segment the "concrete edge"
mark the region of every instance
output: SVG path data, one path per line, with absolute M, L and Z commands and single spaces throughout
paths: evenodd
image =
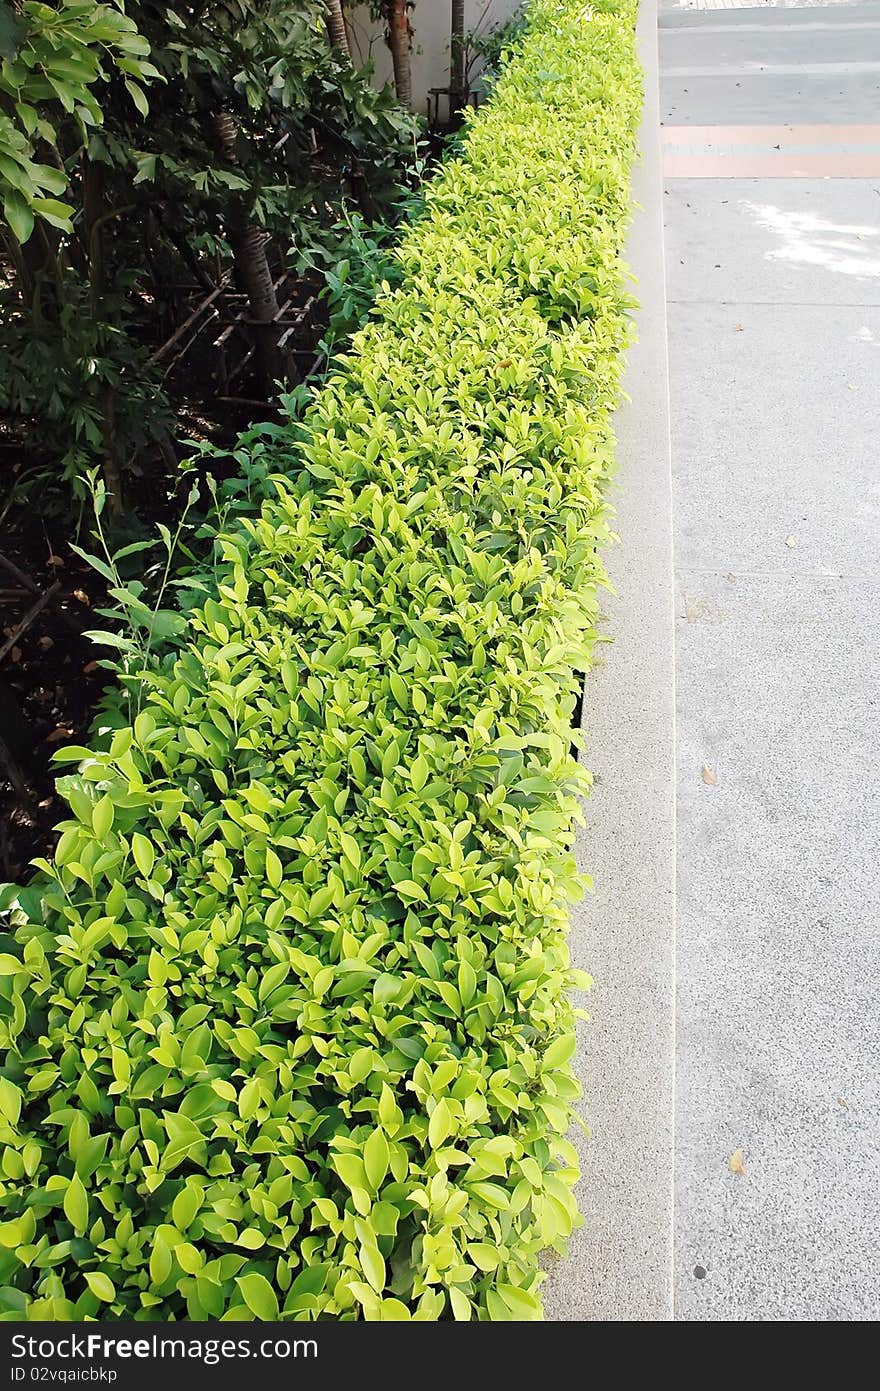
M 571 945 L 575 964 L 590 971 L 596 982 L 588 1002 L 592 1020 L 582 1034 L 574 1065 L 585 1094 L 581 1109 L 593 1136 L 579 1141 L 583 1174 L 578 1199 L 586 1222 L 571 1241 L 571 1261 L 553 1263 L 544 1291 L 549 1320 L 648 1321 L 672 1319 L 675 876 L 675 649 L 670 435 L 658 69 L 657 0 L 641 0 L 637 42 L 646 80 L 640 143 L 642 158 L 634 173 L 632 194 L 637 206 L 628 241 L 627 260 L 637 278 L 639 342 L 630 350 L 624 386 L 631 399 L 617 413 L 619 476 L 616 528 L 622 540 L 607 557 L 617 594 L 605 606 L 613 642 L 588 680 L 584 703 L 587 763 L 595 775 L 595 789 L 586 807 L 587 825 L 578 840 L 578 862 L 595 878 L 595 894 L 573 913 Z

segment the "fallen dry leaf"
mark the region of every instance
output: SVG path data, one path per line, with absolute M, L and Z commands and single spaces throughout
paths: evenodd
M 706 600 L 698 598 L 696 599 L 685 597 L 684 612 L 685 619 L 689 623 L 695 623 L 708 618 L 708 606 Z
M 73 595 L 81 604 L 90 605 L 90 600 L 87 594 L 81 589 L 75 589 L 73 591 Z
M 746 1172 L 744 1157 L 744 1152 L 742 1148 L 738 1148 L 732 1154 L 728 1162 L 728 1166 L 731 1173 L 740 1176 L 745 1176 Z
M 89 675 L 99 670 L 99 663 L 96 661 L 91 661 L 83 666 L 83 674 Z
M 717 785 L 717 776 L 716 771 L 704 764 L 701 771 L 701 777 L 704 784 L 712 786 Z
M 792 548 L 796 547 L 798 543 L 797 537 L 793 535 L 790 535 L 786 537 L 785 543 L 787 547 Z
M 837 1099 L 839 1105 L 845 1108 L 848 1108 L 848 1104 L 845 1098 L 840 1095 Z
M 59 726 L 47 736 L 45 742 L 52 743 L 57 743 L 72 738 L 72 730 L 67 727 L 63 727 Z

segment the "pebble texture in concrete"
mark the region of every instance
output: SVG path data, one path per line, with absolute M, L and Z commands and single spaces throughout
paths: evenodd
M 785 305 L 709 304 L 674 306 L 676 378 L 688 387 L 675 393 L 676 465 L 679 483 L 676 539 L 680 565 L 690 573 L 717 573 L 720 562 L 737 573 L 765 573 L 782 581 L 805 576 L 844 575 L 880 580 L 880 495 L 875 484 L 877 435 L 880 424 L 880 308 L 836 305 L 832 324 L 825 305 Z M 780 329 L 787 343 L 784 378 L 780 373 Z M 713 339 L 711 358 L 704 351 L 707 332 Z
M 880 502 L 876 457 L 880 395 L 880 198 L 870 181 L 699 180 L 665 183 L 677 578 L 678 864 L 676 1167 L 676 1317 L 686 1320 L 871 1320 L 880 1316 L 876 1245 L 880 1221 L 880 1033 L 875 987 L 880 961 L 877 849 L 880 839 L 880 700 L 876 672 L 880 630 Z M 770 74 L 697 83 L 671 78 L 663 104 L 678 124 L 877 120 L 877 106 L 866 114 L 864 73 L 794 86 L 789 76 Z M 852 52 L 851 17 L 880 22 L 880 4 L 857 7 L 702 14 L 664 25 L 664 61 L 677 68 L 712 62 L 712 23 L 742 22 L 759 53 L 769 51 L 760 26 L 812 20 L 816 63 Z M 880 63 L 880 23 L 861 31 L 862 58 Z M 715 58 L 730 62 L 729 32 L 720 32 Z

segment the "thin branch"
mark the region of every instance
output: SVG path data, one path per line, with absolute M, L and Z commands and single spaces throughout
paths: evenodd
M 40 596 L 18 625 L 0 650 L 0 664 L 15 645 L 18 640 L 31 625 L 39 614 L 60 588 L 60 581 L 55 581 L 52 586 Z
M 24 572 L 10 559 L 0 552 L 0 565 L 10 574 L 29 592 L 34 595 L 39 595 L 41 591 L 34 581 Z

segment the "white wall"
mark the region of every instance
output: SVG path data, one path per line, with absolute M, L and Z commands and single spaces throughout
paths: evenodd
M 429 88 L 448 86 L 450 78 L 450 0 L 417 0 L 411 11 L 413 109 L 425 115 Z M 368 5 L 358 5 L 347 15 L 353 60 L 363 62 L 372 56 L 379 81 L 392 81 L 393 75 L 390 53 L 384 39 L 381 25 L 370 20 Z M 465 0 L 465 29 L 484 31 L 511 17 L 520 6 L 520 0 Z M 447 113 L 444 105 L 440 113 L 443 120 Z

